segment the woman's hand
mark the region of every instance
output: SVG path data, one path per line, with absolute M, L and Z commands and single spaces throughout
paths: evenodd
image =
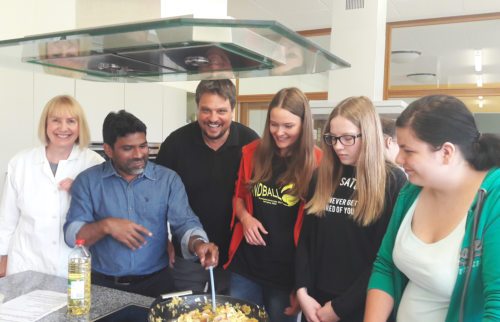
M 376 322 L 387 321 L 390 315 L 394 305 L 394 301 L 391 295 L 390 295 L 384 291 L 377 289 L 370 289 L 367 294 L 367 298 L 366 302 L 365 311 L 364 322 Z
M 70 192 L 71 187 L 73 182 L 73 179 L 69 178 L 65 178 L 59 182 L 59 189 L 65 191 Z
M 340 321 L 340 319 L 335 312 L 331 304 L 331 301 L 328 301 L 327 303 L 317 311 L 317 315 L 319 318 L 321 322 L 335 322 Z
M 302 310 L 302 313 L 308 322 L 321 322 L 316 312 L 322 307 L 313 297 L 309 296 L 305 287 L 302 287 L 297 292 L 297 298 L 299 303 Z
M 245 238 L 247 243 L 251 245 L 256 245 L 267 246 L 264 240 L 262 237 L 261 233 L 268 234 L 267 230 L 266 230 L 259 220 L 247 213 L 239 219 L 243 226 L 243 230 Z

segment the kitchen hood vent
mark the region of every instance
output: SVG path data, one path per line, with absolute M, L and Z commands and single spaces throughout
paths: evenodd
M 274 21 L 218 19 L 174 18 L 137 23 L 86 29 L 31 36 L 23 38 L 0 41 L 0 66 L 20 69 L 30 69 L 57 75 L 90 80 L 120 82 L 147 82 L 197 80 L 213 78 L 244 78 L 249 77 L 295 75 L 317 73 L 339 68 L 350 67 L 350 64 L 295 32 Z

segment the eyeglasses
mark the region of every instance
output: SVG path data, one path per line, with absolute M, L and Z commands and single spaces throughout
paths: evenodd
M 323 137 L 325 143 L 330 146 L 334 146 L 339 140 L 341 144 L 345 146 L 351 146 L 355 144 L 356 138 L 358 138 L 362 136 L 361 134 L 353 135 L 348 135 L 336 136 L 329 134 L 324 134 Z

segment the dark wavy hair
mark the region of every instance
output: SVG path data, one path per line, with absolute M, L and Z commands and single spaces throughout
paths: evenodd
M 396 121 L 396 127 L 401 128 L 408 127 L 412 129 L 417 138 L 431 145 L 438 150 L 446 141 L 456 145 L 468 163 L 477 170 L 487 170 L 493 167 L 500 166 L 500 136 L 493 134 L 482 134 L 478 131 L 474 117 L 462 101 L 453 96 L 441 95 L 431 95 L 419 99 L 411 103 L 401 114 Z
M 227 79 L 222 79 L 218 80 L 202 80 L 198 85 L 196 89 L 195 99 L 198 106 L 201 96 L 206 93 L 212 94 L 216 94 L 221 97 L 225 99 L 229 100 L 232 111 L 235 107 L 236 101 L 236 90 L 235 86 L 231 80 Z
M 132 114 L 123 110 L 116 112 L 110 112 L 106 117 L 103 123 L 103 139 L 104 143 L 108 144 L 112 148 L 114 148 L 114 144 L 117 140 L 118 137 L 123 137 L 129 134 L 140 132 L 146 134 L 147 132 L 147 127 L 142 121 Z

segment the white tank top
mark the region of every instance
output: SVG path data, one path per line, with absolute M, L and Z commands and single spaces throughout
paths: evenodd
M 411 226 L 413 216 L 418 197 L 409 210 L 400 227 L 397 235 L 393 251 L 393 259 L 397 268 L 408 277 L 409 281 L 404 291 L 397 314 L 397 322 L 419 322 L 423 321 L 434 322 L 445 321 L 451 297 L 457 276 L 461 244 L 465 233 L 466 216 L 449 235 L 434 243 L 426 243 L 420 240 L 413 232 Z

